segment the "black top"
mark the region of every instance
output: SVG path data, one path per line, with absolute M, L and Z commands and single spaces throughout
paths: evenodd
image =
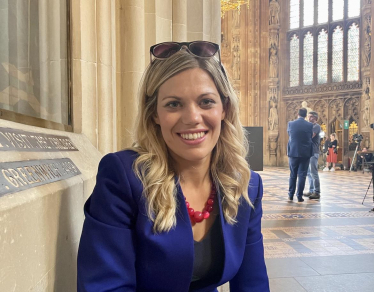
M 192 279 L 190 285 L 189 291 L 193 291 L 197 289 L 205 287 L 219 280 L 222 274 L 224 257 L 224 252 L 223 237 L 220 224 L 220 217 L 221 216 L 217 215 L 213 224 L 208 232 L 202 240 L 198 242 L 194 240 L 194 257 L 193 274 Z
M 333 140 L 335 141 L 329 142 L 328 146 L 329 148 L 333 148 L 333 146 L 334 144 L 336 149 L 337 145 L 337 140 Z

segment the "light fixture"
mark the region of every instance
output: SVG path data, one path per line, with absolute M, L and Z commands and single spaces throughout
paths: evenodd
M 221 0 L 221 16 L 223 19 L 227 11 L 236 10 L 240 13 L 241 5 L 247 4 L 247 8 L 249 8 L 249 0 Z

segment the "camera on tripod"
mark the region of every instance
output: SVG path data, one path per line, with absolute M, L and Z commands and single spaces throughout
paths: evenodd
M 352 138 L 356 143 L 360 143 L 363 139 L 363 135 L 361 134 L 357 134 L 357 133 L 353 135 Z M 373 126 L 374 128 L 374 124 L 373 124 L 371 125 L 369 126 Z

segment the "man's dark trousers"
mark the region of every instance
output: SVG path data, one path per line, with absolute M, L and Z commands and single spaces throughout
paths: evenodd
M 297 183 L 297 193 L 296 195 L 299 199 L 302 198 L 308 169 L 310 160 L 310 158 L 304 157 L 289 157 L 290 176 L 289 181 L 289 190 L 288 194 L 290 198 L 293 198 L 296 188 L 296 181 Z

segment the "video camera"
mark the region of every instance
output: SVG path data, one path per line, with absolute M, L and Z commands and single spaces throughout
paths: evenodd
M 363 135 L 361 134 L 356 134 L 358 133 L 354 134 L 353 134 L 352 138 L 356 143 L 360 143 L 363 139 Z M 372 126 L 373 125 L 374 128 L 374 124 L 373 124 L 369 126 Z

